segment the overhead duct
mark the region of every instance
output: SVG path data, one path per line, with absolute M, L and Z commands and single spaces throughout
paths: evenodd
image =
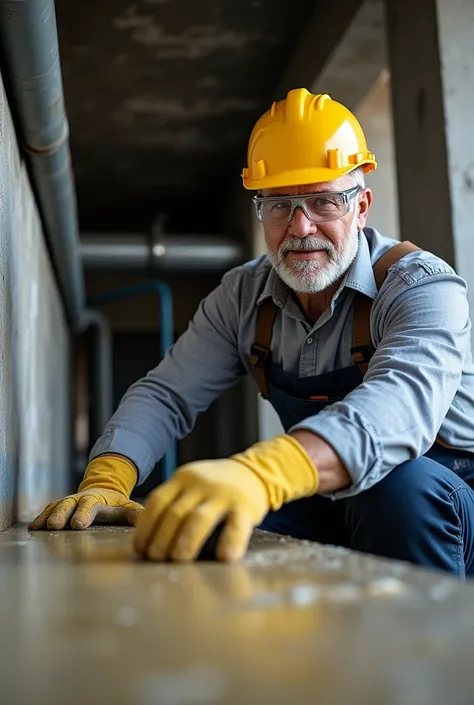
M 20 146 L 28 154 L 33 186 L 35 191 L 60 289 L 62 293 L 68 318 L 74 328 L 79 327 L 84 308 L 84 292 L 83 273 L 79 254 L 78 227 L 74 184 L 71 172 L 67 121 L 64 106 L 54 0 L 0 0 L 0 38 L 2 66 L 6 71 L 7 86 L 11 89 L 12 107 L 20 132 Z
M 88 233 L 82 235 L 80 245 L 83 264 L 86 269 L 119 270 L 152 268 L 169 271 L 188 271 L 215 272 L 224 271 L 245 261 L 244 247 L 241 243 L 230 241 L 227 237 L 208 235 L 164 235 L 159 240 L 143 234 L 114 234 Z

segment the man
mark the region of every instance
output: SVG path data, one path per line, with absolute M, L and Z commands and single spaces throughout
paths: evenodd
M 216 555 L 225 562 L 242 558 L 254 527 L 406 560 L 447 571 L 462 577 L 474 572 L 474 378 L 470 346 L 470 325 L 465 282 L 442 260 L 407 243 L 398 244 L 365 226 L 372 199 L 363 175 L 377 166 L 358 121 L 345 107 L 328 97 L 297 89 L 275 104 L 257 122 L 250 138 L 247 167 L 243 171 L 244 187 L 253 191 L 257 217 L 262 220 L 269 256 L 227 272 L 220 286 L 204 300 L 188 329 L 157 368 L 130 389 L 96 445 L 78 493 L 50 505 L 32 524 L 31 529 L 87 528 L 94 520 L 136 523 L 135 548 L 139 554 L 153 560 L 193 561 L 213 529 L 223 521 Z M 144 480 L 172 441 L 189 433 L 198 414 L 245 373 L 253 373 L 262 393 L 276 409 L 287 432 L 228 459 L 189 463 L 151 494 L 144 508 L 128 500 L 135 483 Z

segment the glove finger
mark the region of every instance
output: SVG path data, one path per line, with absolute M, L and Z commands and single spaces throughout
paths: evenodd
M 136 526 L 140 513 L 144 512 L 145 510 L 144 506 L 138 503 L 134 502 L 130 502 L 123 506 L 126 511 L 126 522 L 132 526 Z
M 171 549 L 171 559 L 177 561 L 188 561 L 196 559 L 200 552 L 205 542 L 227 511 L 225 504 L 220 500 L 209 500 L 197 506 L 182 523 L 178 530 L 175 541 Z
M 144 511 L 138 515 L 134 539 L 134 549 L 138 554 L 143 556 L 146 551 L 147 545 L 153 534 L 155 527 L 158 523 L 162 514 L 173 501 L 180 491 L 180 487 L 178 483 L 170 480 L 157 489 L 153 491 L 149 499 L 146 503 Z
M 146 549 L 147 556 L 150 560 L 159 561 L 166 559 L 179 530 L 179 527 L 189 514 L 200 502 L 202 498 L 200 495 L 194 492 L 185 492 L 176 498 L 163 513 L 160 521 L 156 524 Z
M 104 505 L 96 496 L 84 496 L 79 499 L 76 511 L 70 522 L 71 529 L 76 530 L 82 530 L 88 528 L 93 522 L 98 512 Z
M 90 518 L 95 525 L 109 525 L 122 526 L 128 524 L 128 510 L 122 506 L 111 506 L 99 503 L 93 507 L 90 513 Z
M 252 516 L 246 511 L 239 509 L 235 509 L 227 515 L 225 524 L 218 541 L 216 551 L 217 558 L 222 561 L 229 562 L 234 562 L 242 559 L 247 549 L 249 541 L 255 525 Z
M 102 504 L 97 504 L 97 507 L 92 510 L 92 516 L 94 524 L 101 524 L 121 526 L 126 525 L 134 525 L 140 511 L 144 511 L 144 507 L 133 502 L 124 502 L 124 503 L 118 506 L 110 506 Z
M 63 501 L 63 499 L 59 499 L 47 505 L 47 506 L 28 526 L 28 530 L 40 530 L 46 528 L 46 522 L 54 508 Z
M 73 497 L 67 497 L 58 503 L 56 507 L 52 511 L 46 522 L 46 525 L 49 530 L 61 530 L 65 528 L 76 510 L 77 500 Z

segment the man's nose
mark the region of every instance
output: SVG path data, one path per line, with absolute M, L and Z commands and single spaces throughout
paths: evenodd
M 315 234 L 317 231 L 317 224 L 309 219 L 305 214 L 300 205 L 296 207 L 289 225 L 289 230 L 292 235 L 298 237 L 304 237 Z

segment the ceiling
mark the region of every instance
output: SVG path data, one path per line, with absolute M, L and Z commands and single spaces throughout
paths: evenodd
M 168 213 L 168 229 L 183 232 L 220 232 L 223 222 L 223 198 L 244 163 L 247 140 L 255 120 L 267 109 L 301 34 L 305 20 L 314 5 L 314 0 L 143 0 L 135 2 L 123 0 L 56 0 L 60 47 L 66 105 L 71 131 L 71 147 L 82 230 L 109 231 L 148 230 L 158 212 Z

